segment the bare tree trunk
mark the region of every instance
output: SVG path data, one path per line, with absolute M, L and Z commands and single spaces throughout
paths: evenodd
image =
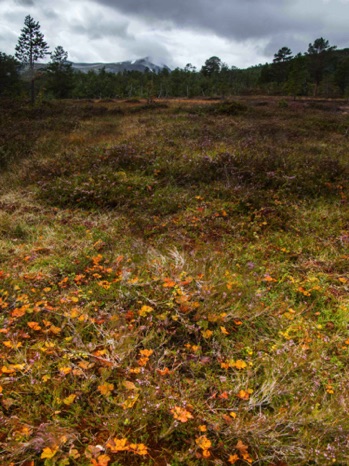
M 31 105 L 34 105 L 35 103 L 35 78 L 33 77 L 31 78 L 30 87 L 30 99 Z
M 34 65 L 32 57 L 32 52 L 31 52 L 29 65 L 30 71 L 30 99 L 31 105 L 34 105 L 35 103 L 35 76 Z

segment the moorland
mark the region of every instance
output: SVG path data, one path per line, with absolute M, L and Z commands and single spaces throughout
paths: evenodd
M 4 100 L 0 117 L 0 396 L 1 409 L 0 450 L 1 465 L 45 466 L 198 465 L 344 465 L 349 463 L 348 373 L 349 351 L 349 278 L 348 274 L 349 238 L 348 185 L 349 165 L 349 105 L 345 100 L 285 99 L 278 97 L 246 97 L 233 100 L 166 100 L 149 103 L 142 100 L 49 101 L 32 105 Z

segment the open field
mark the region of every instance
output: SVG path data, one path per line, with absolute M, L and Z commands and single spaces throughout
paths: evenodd
M 40 466 L 237 465 L 285 466 L 349 464 L 349 276 L 348 272 L 349 242 L 348 182 L 349 176 L 349 105 L 343 101 L 287 101 L 275 98 L 247 98 L 229 102 L 210 101 L 122 102 L 117 101 L 46 103 L 37 108 L 20 107 L 8 101 L 0 116 L 0 405 L 0 456 L 2 465 Z

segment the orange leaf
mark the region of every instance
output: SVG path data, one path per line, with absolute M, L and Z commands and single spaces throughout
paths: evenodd
M 128 441 L 126 438 L 120 439 L 114 438 L 107 442 L 106 446 L 114 453 L 121 451 L 128 451 L 129 449 Z
M 229 463 L 234 464 L 239 460 L 239 456 L 236 454 L 232 455 L 230 455 L 228 461 Z
M 241 370 L 247 367 L 246 361 L 245 363 L 243 360 L 237 360 L 234 365 L 235 368 Z
M 148 447 L 143 444 L 130 444 L 129 448 L 131 449 L 129 450 L 136 454 L 143 456 L 148 454 Z
M 176 284 L 176 282 L 175 282 L 169 278 L 164 278 L 164 280 L 163 287 L 166 288 L 166 287 L 171 288 L 175 286 Z
M 171 373 L 171 371 L 166 367 L 163 369 L 157 369 L 157 371 L 161 376 L 165 376 Z
M 269 275 L 266 275 L 264 279 L 263 280 L 263 281 L 268 282 L 277 282 L 277 280 L 273 278 Z
M 187 422 L 189 419 L 193 419 L 193 417 L 191 413 L 185 409 L 178 406 L 176 406 L 169 411 L 174 415 L 174 419 L 178 420 L 183 423 Z
M 41 326 L 36 322 L 32 321 L 34 322 L 27 322 L 27 324 L 32 330 L 39 331 L 41 330 Z
M 142 356 L 149 357 L 153 354 L 153 350 L 143 349 L 145 350 L 140 350 L 140 353 Z
M 245 390 L 240 390 L 238 394 L 237 393 L 237 397 L 243 400 L 248 400 L 250 398 L 250 394 L 254 393 L 253 392 L 253 390 L 249 389 Z
M 202 334 L 205 339 L 207 339 L 211 337 L 213 333 L 211 330 L 204 330 L 206 331 L 202 331 Z
M 68 366 L 66 367 L 60 367 L 59 370 L 62 375 L 66 375 L 70 373 L 72 370 L 72 368 Z
M 195 440 L 196 443 L 199 447 L 200 448 L 204 450 L 208 450 L 212 445 L 211 441 L 205 436 L 201 436 Z
M 107 455 L 103 454 L 103 455 L 98 456 L 96 460 L 95 459 L 91 459 L 92 462 L 91 465 L 96 466 L 108 466 L 108 462 L 109 463 L 111 458 Z
M 114 385 L 106 382 L 106 383 L 103 384 L 98 386 L 98 389 L 101 394 L 105 396 L 109 396 L 110 395 L 112 390 L 114 389 Z
M 137 388 L 135 384 L 133 382 L 129 381 L 123 381 L 123 385 L 126 389 L 131 390 L 137 390 Z

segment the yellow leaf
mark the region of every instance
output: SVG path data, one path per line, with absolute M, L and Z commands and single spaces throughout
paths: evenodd
M 205 425 L 201 425 L 197 428 L 199 428 L 200 432 L 206 432 L 207 430 L 207 426 Z
M 10 341 L 5 341 L 4 340 L 3 345 L 9 348 L 17 349 L 22 346 L 22 342 L 14 343 Z
M 229 335 L 229 333 L 224 326 L 221 326 L 220 328 L 221 332 L 225 335 Z
M 134 406 L 137 401 L 139 397 L 139 395 L 133 395 L 125 400 L 122 404 L 123 409 L 130 409 Z
M 74 401 L 77 395 L 73 394 L 70 395 L 64 399 L 63 398 L 63 403 L 67 405 L 67 406 L 71 405 Z
M 106 383 L 103 384 L 98 386 L 98 389 L 102 395 L 107 396 L 109 396 L 110 395 L 112 390 L 114 389 L 114 385 L 106 382 Z
M 15 369 L 14 369 L 13 365 L 8 365 L 10 366 L 2 366 L 1 371 L 2 373 L 7 374 L 11 374 L 15 373 Z
M 233 418 L 235 419 L 237 416 L 238 415 L 234 412 L 230 412 L 229 415 Z
M 138 312 L 138 314 L 142 317 L 148 316 L 146 315 L 150 313 L 154 310 L 152 307 L 145 305 L 143 305 L 141 309 Z
M 58 450 L 58 447 L 54 447 L 52 450 L 50 447 L 45 447 L 47 448 L 44 448 L 42 453 L 41 455 L 41 459 L 50 459 L 54 457 Z
M 76 308 L 72 308 L 69 314 L 69 317 L 73 318 L 73 319 L 78 317 L 80 314 L 79 310 Z
M 72 370 L 72 368 L 68 366 L 66 367 L 60 367 L 59 370 L 60 371 L 62 375 L 66 375 L 70 373 Z
M 241 370 L 247 367 L 246 361 L 245 363 L 243 360 L 237 360 L 234 365 L 235 368 Z

